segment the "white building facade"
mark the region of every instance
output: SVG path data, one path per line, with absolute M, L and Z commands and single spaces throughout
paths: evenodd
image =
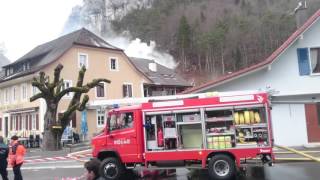
M 265 61 L 248 68 L 239 71 L 203 85 L 186 91 L 186 93 L 190 93 L 214 91 L 262 90 L 272 91 L 272 121 L 275 144 L 290 146 L 296 146 L 316 144 L 320 142 L 320 32 L 320 9 L 301 27 L 297 31 L 291 35 L 287 41 L 268 57 Z

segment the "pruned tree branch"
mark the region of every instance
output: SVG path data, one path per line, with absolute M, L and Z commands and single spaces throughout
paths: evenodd
M 59 64 L 58 64 L 54 71 L 54 80 L 53 84 L 55 88 L 58 84 L 59 83 L 61 70 L 63 69 L 63 65 Z
M 32 86 L 34 86 L 38 88 L 44 95 L 48 94 L 49 92 L 44 83 L 41 83 L 41 79 L 39 82 L 37 78 L 34 78 L 32 82 Z
M 56 99 L 59 100 L 65 95 L 68 93 L 74 92 L 77 93 L 86 93 L 91 89 L 84 87 L 69 87 L 69 88 L 62 90 L 60 93 L 56 95 Z
M 87 95 L 85 95 L 82 100 L 81 105 L 80 103 L 77 110 L 79 111 L 81 111 L 85 110 L 86 105 L 89 100 L 89 96 Z
M 62 79 L 57 83 L 56 88 L 56 95 L 60 93 L 64 84 L 64 79 Z
M 101 82 L 103 82 L 110 83 L 111 81 L 106 79 L 100 78 L 96 79 L 94 79 L 89 83 L 88 83 L 84 86 L 90 89 L 96 86 Z
M 86 108 L 86 104 L 88 103 L 89 99 L 89 95 L 84 95 L 81 102 L 80 102 L 82 94 L 89 92 L 91 88 L 95 87 L 101 82 L 111 83 L 110 81 L 102 78 L 96 79 L 84 85 L 83 84 L 86 68 L 82 67 L 78 75 L 78 79 L 75 87 L 71 87 L 63 89 L 64 81 L 62 78 L 60 80 L 60 74 L 63 67 L 60 63 L 55 69 L 54 72 L 53 82 L 50 82 L 49 76 L 46 76 L 44 72 L 40 72 L 38 78 L 33 78 L 32 86 L 37 87 L 41 92 L 31 97 L 29 101 L 34 101 L 40 98 L 44 98 L 47 104 L 47 110 L 45 116 L 44 127 L 45 131 L 44 140 L 44 146 L 49 147 L 51 142 L 47 140 L 53 137 L 58 141 L 53 143 L 54 145 L 59 144 L 61 135 L 65 128 L 70 122 L 70 116 L 77 110 L 82 111 Z M 72 98 L 69 104 L 67 109 L 57 121 L 57 111 L 59 102 L 63 96 L 68 93 L 74 93 Z M 59 130 L 55 130 L 54 125 L 59 125 L 59 124 L 63 127 Z
M 30 102 L 32 102 L 40 98 L 44 98 L 44 94 L 43 93 L 40 93 L 36 94 L 34 96 L 30 97 Z

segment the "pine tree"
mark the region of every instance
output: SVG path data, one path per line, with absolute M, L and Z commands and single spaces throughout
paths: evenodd
M 177 39 L 177 44 L 179 48 L 179 53 L 180 61 L 182 61 L 182 65 L 183 69 L 186 69 L 187 65 L 187 53 L 189 49 L 191 41 L 191 28 L 185 16 L 182 16 L 180 20 L 180 23 L 178 28 Z

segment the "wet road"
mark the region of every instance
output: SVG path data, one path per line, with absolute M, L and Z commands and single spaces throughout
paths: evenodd
M 237 180 L 320 180 L 320 163 L 303 162 L 305 163 L 293 163 L 277 164 L 273 167 L 255 168 L 249 168 L 246 175 L 240 175 L 234 179 Z M 207 171 L 189 171 L 185 169 L 178 169 L 176 175 L 171 177 L 160 177 L 158 176 L 141 178 L 147 180 L 209 180 Z
M 257 168 L 249 169 L 249 170 L 246 176 L 239 176 L 234 180 L 320 180 L 320 163 L 304 162 L 302 163 L 289 163 L 277 164 L 273 167 Z M 50 164 L 38 163 L 35 165 L 29 165 L 25 164 L 22 169 L 24 179 L 29 180 L 59 180 L 63 179 L 72 178 L 85 179 L 80 175 L 83 175 L 85 171 L 82 164 L 76 161 L 72 161 L 68 162 L 54 162 L 54 164 Z M 157 176 L 151 177 L 151 176 L 143 178 L 136 179 L 131 176 L 125 180 L 128 180 L 192 180 L 209 180 L 208 175 L 206 171 L 189 171 L 185 169 L 177 169 L 176 176 L 166 177 Z M 12 170 L 9 170 L 9 179 L 13 179 Z

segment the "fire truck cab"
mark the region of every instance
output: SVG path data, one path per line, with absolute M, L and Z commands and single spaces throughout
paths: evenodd
M 121 178 L 126 169 L 134 168 L 179 167 L 208 169 L 208 172 L 211 179 L 231 179 L 236 173 L 237 169 L 253 161 L 259 160 L 259 164 L 267 164 L 272 165 L 274 158 L 272 148 L 273 142 L 271 126 L 270 109 L 268 94 L 265 92 L 242 92 L 208 93 L 192 95 L 186 98 L 146 102 L 139 105 L 127 106 L 114 109 L 108 112 L 107 124 L 103 132 L 92 139 L 93 157 L 99 158 L 102 162 L 101 172 L 104 177 L 109 180 L 115 180 Z

